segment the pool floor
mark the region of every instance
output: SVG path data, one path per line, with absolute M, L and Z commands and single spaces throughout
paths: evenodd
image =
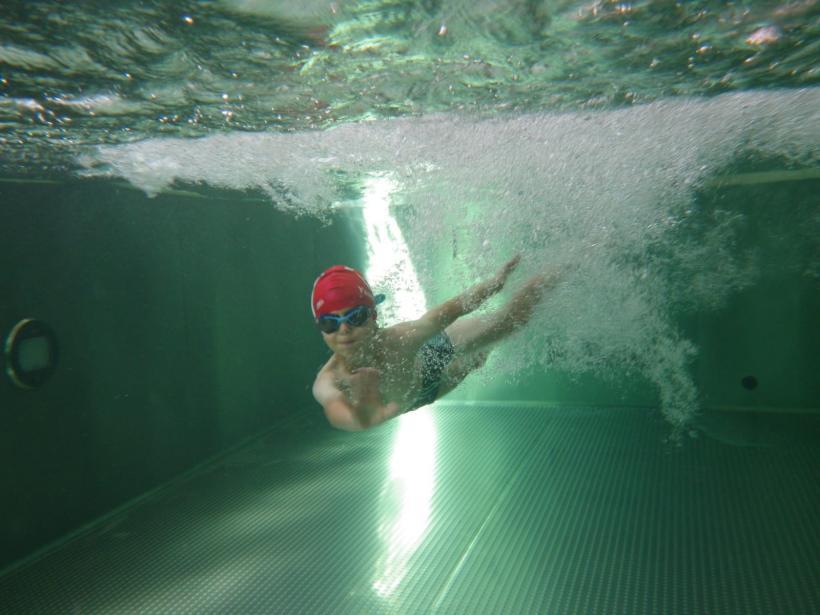
M 685 437 L 679 446 L 668 441 L 670 430 L 657 411 L 646 409 L 460 404 L 453 401 L 418 411 L 372 431 L 352 434 L 320 428 L 307 436 L 298 431 L 276 430 L 168 485 L 0 577 L 0 613 L 175 613 L 303 614 L 348 613 L 453 613 L 820 614 L 820 447 L 817 415 L 796 415 L 767 422 L 759 416 L 711 417 L 696 437 Z

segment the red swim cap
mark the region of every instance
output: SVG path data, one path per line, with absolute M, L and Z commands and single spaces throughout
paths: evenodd
M 332 312 L 362 305 L 374 307 L 377 302 L 370 287 L 362 275 L 354 269 L 346 266 L 337 265 L 326 270 L 314 282 L 311 300 L 311 306 L 314 318 L 318 320 L 322 315 Z

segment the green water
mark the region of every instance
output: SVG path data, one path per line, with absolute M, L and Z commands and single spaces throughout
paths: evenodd
M 675 425 L 687 424 L 703 401 L 689 372 L 700 346 L 679 324 L 679 318 L 724 308 L 729 298 L 761 280 L 761 246 L 736 239 L 747 234 L 753 212 L 715 194 L 723 185 L 771 185 L 793 180 L 805 184 L 781 241 L 796 247 L 788 266 L 815 280 L 818 266 L 811 249 L 820 135 L 819 41 L 820 9 L 816 2 L 465 2 L 325 2 L 291 3 L 227 0 L 223 2 L 154 2 L 57 4 L 19 2 L 7 6 L 0 27 L 0 157 L 7 180 L 109 178 L 154 196 L 164 192 L 210 199 L 222 188 L 226 205 L 237 199 L 258 200 L 296 217 L 307 214 L 328 223 L 341 214 L 370 229 L 367 242 L 371 282 L 394 298 L 415 292 L 421 309 L 458 291 L 517 252 L 525 254 L 522 276 L 549 264 L 572 272 L 540 308 L 531 331 L 510 353 L 497 353 L 487 373 L 510 383 L 534 365 L 574 375 L 625 372 L 643 378 L 657 394 L 666 417 Z M 377 249 L 372 242 L 390 227 L 396 241 Z M 383 310 L 388 320 L 410 302 L 396 299 Z
M 818 437 L 820 169 L 820 2 L 742 2 L 470 0 L 382 1 L 7 2 L 0 16 L 0 334 L 30 316 L 53 327 L 62 351 L 54 376 L 35 392 L 0 381 L 0 460 L 4 469 L 0 569 L 24 571 L 0 576 L 0 612 L 56 612 L 207 611 L 278 612 L 427 612 L 436 604 L 510 611 L 787 613 L 816 612 L 816 466 Z M 316 273 L 340 261 L 364 268 L 375 290 L 389 295 L 379 312 L 383 323 L 411 317 L 484 278 L 517 251 L 524 256 L 510 288 L 549 265 L 568 272 L 522 332 L 493 351 L 487 364 L 440 404 L 361 435 L 331 431 L 309 386 L 328 353 L 311 324 L 307 298 Z M 392 519 L 426 499 L 433 502 L 431 537 L 412 571 L 379 534 L 402 534 Z M 270 433 L 186 490 L 155 499 L 158 486 L 233 446 Z M 68 547 L 23 570 L 58 538 Z M 168 501 L 195 505 L 173 523 Z M 518 601 L 501 606 L 509 587 Z

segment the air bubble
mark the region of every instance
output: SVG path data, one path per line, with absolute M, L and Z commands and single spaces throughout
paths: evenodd
M 674 325 L 680 312 L 715 308 L 730 293 L 754 281 L 755 269 L 729 248 L 743 218 L 697 208 L 694 197 L 715 172 L 750 154 L 801 162 L 812 160 L 820 137 L 820 89 L 775 92 L 744 92 L 701 100 L 666 101 L 614 111 L 506 116 L 480 120 L 453 115 L 435 115 L 341 125 L 325 131 L 221 134 L 199 139 L 153 139 L 131 144 L 101 147 L 81 160 L 89 175 L 117 175 L 155 196 L 177 181 L 238 190 L 262 189 L 284 211 L 323 217 L 348 196 L 351 183 L 363 186 L 372 176 L 392 177 L 391 210 L 398 219 L 419 280 L 427 296 L 444 300 L 496 271 L 513 253 L 523 253 L 522 263 L 505 292 L 548 265 L 566 265 L 568 272 L 538 308 L 529 327 L 500 349 L 483 372 L 485 376 L 515 379 L 532 369 L 615 378 L 618 374 L 640 375 L 656 388 L 665 416 L 674 426 L 685 426 L 698 408 L 698 394 L 689 370 L 697 349 Z M 387 295 L 402 291 L 388 280 Z M 488 306 L 495 309 L 504 300 L 502 296 Z

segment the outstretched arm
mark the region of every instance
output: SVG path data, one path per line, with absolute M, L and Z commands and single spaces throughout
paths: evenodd
M 400 324 L 394 327 L 405 342 L 415 340 L 419 345 L 434 335 L 443 330 L 459 318 L 477 309 L 489 298 L 499 292 L 504 286 L 509 276 L 519 264 L 521 255 L 517 255 L 509 261 L 492 277 L 474 286 L 457 296 L 430 310 L 418 320 Z
M 400 414 L 400 407 L 394 402 L 383 405 L 379 388 L 379 371 L 373 368 L 362 368 L 352 373 L 346 392 L 341 390 L 334 382 L 332 376 L 327 373 L 320 373 L 313 385 L 313 394 L 317 401 L 323 406 L 327 419 L 334 427 L 349 431 L 359 431 L 373 427 Z

